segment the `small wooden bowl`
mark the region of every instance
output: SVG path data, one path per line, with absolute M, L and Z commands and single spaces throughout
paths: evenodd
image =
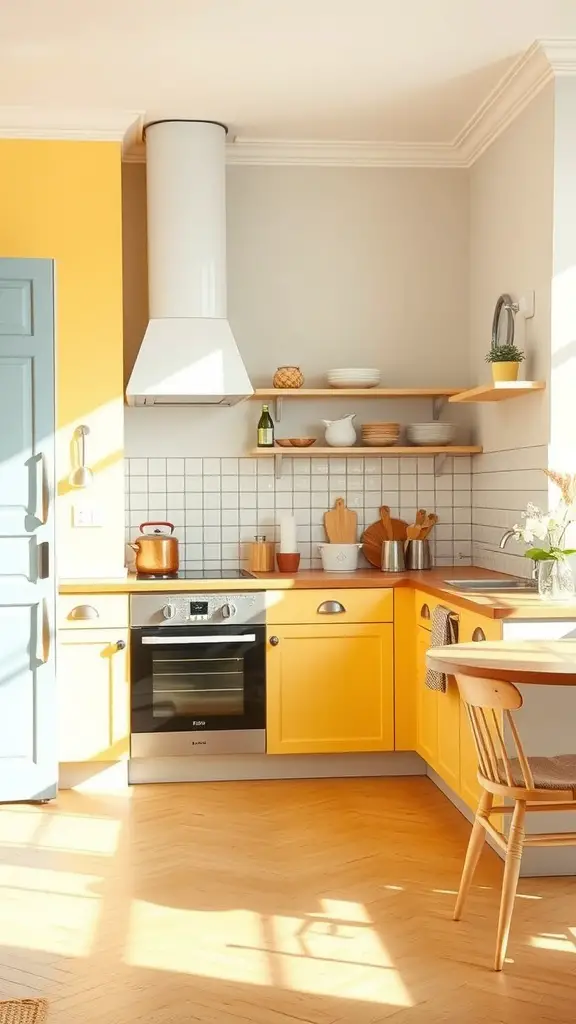
M 290 438 L 289 442 L 291 446 L 296 447 L 303 448 L 311 446 L 316 442 L 316 438 Z

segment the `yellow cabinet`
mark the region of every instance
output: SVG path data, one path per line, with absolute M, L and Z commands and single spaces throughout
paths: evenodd
M 469 807 L 476 810 L 480 796 L 481 790 L 477 780 L 477 758 L 473 739 L 464 703 L 460 703 L 460 795 Z M 501 640 L 502 630 L 500 621 L 486 617 L 467 611 L 460 612 L 459 635 L 460 642 L 464 643 L 476 640 L 480 643 L 483 639 L 490 640 Z
M 445 693 L 438 692 L 438 741 L 436 769 L 446 783 L 458 794 L 460 787 L 461 724 L 460 717 L 460 697 L 455 679 L 449 675 L 447 682 L 447 688 Z
M 319 753 L 392 750 L 394 746 L 393 625 L 386 623 L 351 624 L 340 623 L 324 625 L 286 625 L 269 627 L 268 634 L 278 638 L 278 644 L 268 644 L 267 681 L 267 752 L 271 754 Z
M 436 768 L 438 751 L 438 693 L 429 689 L 425 684 L 426 670 L 426 654 L 430 644 L 430 631 L 422 626 L 417 626 L 417 633 L 417 745 L 418 752 L 430 766 Z
M 129 756 L 129 673 L 128 650 L 129 631 L 125 628 L 117 629 L 61 629 L 58 634 L 57 673 L 59 717 L 59 761 L 64 762 L 77 762 L 93 760 L 110 761 Z

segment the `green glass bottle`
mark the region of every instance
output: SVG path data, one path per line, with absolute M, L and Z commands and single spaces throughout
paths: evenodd
M 257 429 L 258 441 L 257 440 L 258 447 L 269 448 L 274 447 L 274 424 L 270 414 L 268 405 L 263 405 L 262 410 Z

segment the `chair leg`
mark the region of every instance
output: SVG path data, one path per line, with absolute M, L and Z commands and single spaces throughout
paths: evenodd
M 513 812 L 508 840 L 498 925 L 494 968 L 497 972 L 502 970 L 506 953 L 515 898 L 521 863 L 525 834 L 524 825 L 526 810 L 526 802 L 517 800 Z
M 480 821 L 480 816 L 489 814 L 493 801 L 493 795 L 485 789 L 482 793 L 472 830 L 466 854 L 460 885 L 453 916 L 454 921 L 460 920 L 482 850 L 485 841 L 486 833 L 484 828 Z

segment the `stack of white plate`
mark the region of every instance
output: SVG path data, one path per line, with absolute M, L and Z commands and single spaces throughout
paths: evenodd
M 330 387 L 339 388 L 369 388 L 376 387 L 380 382 L 381 375 L 379 369 L 369 368 L 338 368 L 327 371 L 327 380 Z
M 453 424 L 447 423 L 433 422 L 429 423 L 411 424 L 406 427 L 406 433 L 408 441 L 413 445 L 422 446 L 442 446 L 449 445 L 454 441 L 455 428 Z

